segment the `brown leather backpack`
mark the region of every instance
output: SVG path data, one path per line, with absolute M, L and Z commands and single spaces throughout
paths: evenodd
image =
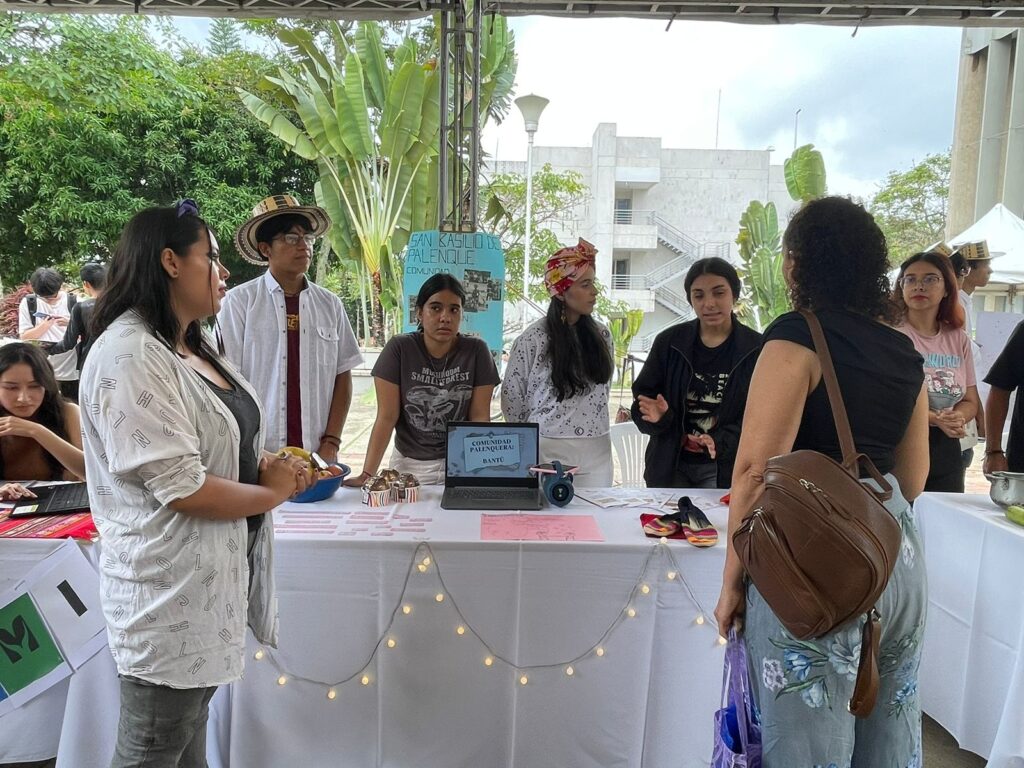
M 843 455 L 842 465 L 818 451 L 800 450 L 767 460 L 763 490 L 733 536 L 734 547 L 747 574 L 786 629 L 797 639 L 817 638 L 866 613 L 858 675 L 849 711 L 865 718 L 874 706 L 879 681 L 877 664 L 880 618 L 874 607 L 894 569 L 901 543 L 901 527 L 882 503 L 892 496 L 892 488 L 867 456 L 857 452 L 829 350 L 818 318 L 810 312 L 802 312 L 809 326 L 822 371 Z M 862 467 L 879 488 L 859 481 Z

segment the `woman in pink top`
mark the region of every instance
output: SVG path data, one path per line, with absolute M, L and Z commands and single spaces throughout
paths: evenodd
M 965 427 L 976 415 L 979 405 L 970 340 L 964 331 L 964 313 L 959 301 L 956 278 L 949 258 L 937 252 L 917 253 L 901 265 L 895 298 L 904 315 L 898 329 L 910 338 L 924 359 L 924 368 L 929 400 L 929 440 L 930 468 L 925 491 L 963 492 L 965 471 L 961 462 L 960 439 L 965 435 Z

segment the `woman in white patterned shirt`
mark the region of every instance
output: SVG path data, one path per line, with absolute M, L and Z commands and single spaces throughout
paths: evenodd
M 81 400 L 90 506 L 102 539 L 101 588 L 109 641 L 120 677 L 121 707 L 113 768 L 136 766 L 204 768 L 208 704 L 217 686 L 237 679 L 242 671 L 247 620 L 259 642 L 276 643 L 276 614 L 271 571 L 272 526 L 262 524 L 262 516 L 308 484 L 309 471 L 301 461 L 262 455 L 262 410 L 251 388 L 211 344 L 199 322 L 217 313 L 229 272 L 220 264 L 217 242 L 192 201 L 184 201 L 175 208 L 151 208 L 138 213 L 125 227 L 110 264 L 108 291 L 97 301 L 93 321 L 96 341 L 82 371 Z
M 508 422 L 537 422 L 540 426 L 540 454 L 543 462 L 559 461 L 579 467 L 573 480 L 577 486 L 607 487 L 612 485 L 612 465 L 608 405 L 611 379 L 614 369 L 612 339 L 607 328 L 592 318 L 598 292 L 595 280 L 596 248 L 581 238 L 578 245 L 557 251 L 547 262 L 544 280 L 551 299 L 546 317 L 529 326 L 512 346 L 501 390 L 502 413 Z

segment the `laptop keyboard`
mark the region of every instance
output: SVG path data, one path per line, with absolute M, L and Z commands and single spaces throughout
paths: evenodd
M 538 493 L 536 489 L 499 489 L 477 488 L 448 488 L 447 492 L 450 498 L 456 499 L 475 500 L 513 500 L 536 501 Z
M 76 485 L 61 489 L 58 496 L 54 501 L 53 506 L 56 508 L 68 509 L 87 508 L 89 505 L 88 488 L 83 482 L 81 485 Z

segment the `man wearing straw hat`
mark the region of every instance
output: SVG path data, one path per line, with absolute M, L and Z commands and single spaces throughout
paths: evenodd
M 340 438 L 351 402 L 352 387 L 351 370 L 363 361 L 342 302 L 336 295 L 307 279 L 314 243 L 330 228 L 330 219 L 320 206 L 303 206 L 291 195 L 278 195 L 264 199 L 254 208 L 252 217 L 238 230 L 235 240 L 239 254 L 248 262 L 268 268 L 263 275 L 228 291 L 218 316 L 227 355 L 259 393 L 267 414 L 265 449 L 275 452 L 287 444 L 317 452 L 329 462 L 337 460 Z

